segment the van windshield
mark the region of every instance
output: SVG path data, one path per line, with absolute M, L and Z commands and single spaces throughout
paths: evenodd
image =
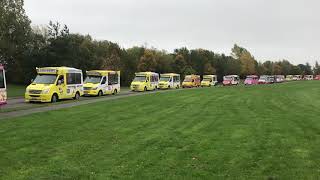
M 226 76 L 225 78 L 224 76 L 224 80 L 228 80 L 232 81 L 233 79 L 234 78 L 230 76 Z
M 203 81 L 211 81 L 213 79 L 209 78 L 204 78 Z
M 4 79 L 4 74 L 3 76 L 4 73 L 3 72 L 5 71 L 1 70 L 0 71 L 0 88 L 5 88 Z
M 261 75 L 260 80 L 267 80 L 267 76 L 262 76 Z
M 87 76 L 84 82 L 85 83 L 91 83 L 95 84 L 100 83 L 102 77 L 100 76 Z
M 54 84 L 57 77 L 57 75 L 49 74 L 38 74 L 33 82 L 33 83 L 40 84 Z
M 133 81 L 143 82 L 146 81 L 146 76 L 136 76 Z
M 184 82 L 192 82 L 192 78 L 190 77 L 186 77 L 184 80 Z
M 170 79 L 170 77 L 162 77 L 161 76 L 160 81 L 169 81 Z

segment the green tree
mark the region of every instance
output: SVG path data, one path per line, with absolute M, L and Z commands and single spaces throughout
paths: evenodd
M 27 52 L 26 51 L 30 45 L 31 32 L 30 21 L 25 12 L 23 8 L 24 2 L 23 0 L 1 0 L 0 3 L 0 63 L 7 65 L 7 80 L 16 83 L 21 82 L 22 73 L 24 68 L 23 65 L 23 61 L 26 61 Z
M 140 71 L 155 71 L 156 67 L 156 63 L 155 56 L 154 52 L 152 50 L 146 49 L 143 56 L 141 57 L 139 62 L 137 70 L 138 69 Z

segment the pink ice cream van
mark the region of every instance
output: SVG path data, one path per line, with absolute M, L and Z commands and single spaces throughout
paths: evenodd
M 0 106 L 6 104 L 7 102 L 6 84 L 5 73 L 4 67 L 0 64 Z
M 251 75 L 247 76 L 244 82 L 244 85 L 254 85 L 258 84 L 259 77 L 256 75 Z
M 226 75 L 228 76 L 224 76 L 223 79 L 223 86 L 234 85 L 238 85 L 240 83 L 240 79 L 238 75 Z

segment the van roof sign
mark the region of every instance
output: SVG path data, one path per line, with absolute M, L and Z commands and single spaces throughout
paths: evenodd
M 57 74 L 57 70 L 56 69 L 44 68 L 37 68 L 37 72 L 40 73 L 46 73 L 53 74 Z
M 86 71 L 87 75 L 92 76 L 101 76 L 103 75 L 99 72 L 95 71 L 87 71 L 87 73 Z

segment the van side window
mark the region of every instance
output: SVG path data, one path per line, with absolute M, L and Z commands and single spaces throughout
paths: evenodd
M 64 76 L 62 75 L 60 75 L 57 82 L 57 85 L 60 80 L 62 85 L 63 83 L 64 85 Z
M 67 80 L 67 84 L 71 84 L 69 85 L 76 84 L 81 84 L 81 73 L 67 73 L 66 76 Z
M 114 74 L 108 73 L 108 85 L 112 85 L 120 83 L 118 81 L 118 76 L 120 76 L 116 73 Z
M 105 84 L 106 82 L 106 77 L 104 76 L 101 82 L 101 84 Z

